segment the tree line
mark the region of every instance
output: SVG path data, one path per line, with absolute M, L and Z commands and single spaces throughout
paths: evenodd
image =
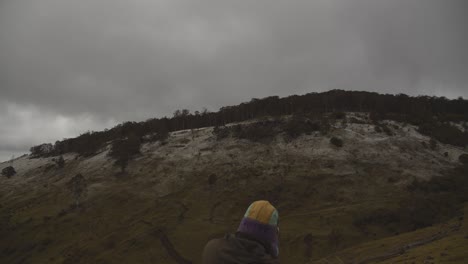
M 389 119 L 421 126 L 423 131 L 430 134 L 432 126 L 436 130 L 440 130 L 440 123 L 468 121 L 468 100 L 461 98 L 450 100 L 444 97 L 419 96 L 413 97 L 403 94 L 394 95 L 371 92 L 334 90 L 318 93 L 310 93 L 303 95 L 294 95 L 282 98 L 275 96 L 268 97 L 261 99 L 256 99 L 233 106 L 223 107 L 216 112 L 210 112 L 206 110 L 191 112 L 186 109 L 175 111 L 173 117 L 152 118 L 142 122 L 125 122 L 107 130 L 88 132 L 74 138 L 63 139 L 52 144 L 41 144 L 30 149 L 32 156 L 51 156 L 74 152 L 84 156 L 92 155 L 112 141 L 130 138 L 137 138 L 141 143 L 165 139 L 169 132 L 188 129 L 195 129 L 205 127 L 220 127 L 229 123 L 238 122 L 269 116 L 318 114 L 334 112 L 367 112 L 372 113 L 372 117 L 377 120 Z

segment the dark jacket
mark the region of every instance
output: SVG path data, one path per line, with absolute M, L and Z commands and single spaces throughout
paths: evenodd
M 204 249 L 203 256 L 203 264 L 279 264 L 279 261 L 271 256 L 264 245 L 258 241 L 250 239 L 242 234 L 235 234 L 237 235 L 229 234 L 220 239 L 214 239 L 208 242 Z

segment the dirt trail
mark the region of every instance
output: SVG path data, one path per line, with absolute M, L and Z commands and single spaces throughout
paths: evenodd
M 393 251 L 377 256 L 370 257 L 357 263 L 364 264 L 371 263 L 379 261 L 384 261 L 402 255 L 411 249 L 422 246 L 441 239 L 451 234 L 451 233 L 459 230 L 462 224 L 460 223 L 443 232 L 440 232 L 431 236 L 427 238 L 421 239 L 405 245 Z

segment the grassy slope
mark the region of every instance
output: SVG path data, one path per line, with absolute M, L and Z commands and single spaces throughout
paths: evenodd
M 468 217 L 468 204 L 465 205 L 462 215 L 444 223 L 430 227 L 399 235 L 367 242 L 345 249 L 327 257 L 310 263 L 415 263 L 465 263 L 468 258 Z
M 163 230 L 179 253 L 194 263 L 200 263 L 200 255 L 204 245 L 210 239 L 235 230 L 246 207 L 256 199 L 268 199 L 277 206 L 281 214 L 281 263 L 304 263 L 336 254 L 347 259 L 372 256 L 377 252 L 375 248 L 382 241 L 412 241 L 412 235 L 422 231 L 394 237 L 392 231 L 382 227 L 375 227 L 365 234 L 352 224 L 356 216 L 380 208 L 394 207 L 406 193 L 401 185 L 412 177 L 400 161 L 392 160 L 398 166 L 347 157 L 351 152 L 354 157 L 363 146 L 358 144 L 352 148 L 347 145 L 341 150 L 326 146 L 333 157 L 319 159 L 304 153 L 323 143 L 299 141 L 288 143 L 288 148 L 244 142 L 209 143 L 210 152 L 206 154 L 190 156 L 186 147 L 182 151 L 162 153 L 164 148 L 178 148 L 176 140 L 155 152 L 150 151 L 129 165 L 128 173 L 120 175 L 107 159 L 68 159 L 64 169 L 37 167 L 18 176 L 18 183 L 9 182 L 0 189 L 0 263 L 176 263 L 161 243 L 158 231 Z M 64 184 L 77 173 L 82 173 L 88 181 L 88 194 L 81 208 L 71 208 L 72 198 Z M 424 161 L 428 156 L 417 157 L 425 151 L 413 148 L 411 156 Z M 210 187 L 207 179 L 213 174 L 217 175 L 217 182 Z M 419 166 L 431 168 L 439 165 L 427 160 Z M 333 229 L 339 238 L 329 239 Z M 453 238 L 454 244 L 462 240 L 461 235 Z M 418 252 L 432 244 L 409 251 Z M 387 156 L 388 148 L 378 150 Z M 389 177 L 397 178 L 396 182 L 388 182 Z M 19 180 L 28 179 L 24 184 Z M 198 145 L 208 143 L 193 142 Z M 442 240 L 433 243 L 446 243 Z
M 246 207 L 251 201 L 266 197 L 250 188 L 219 192 L 200 186 L 192 187 L 158 200 L 153 196 L 139 195 L 129 189 L 138 189 L 145 194 L 149 190 L 144 186 L 137 186 L 130 180 L 123 180 L 110 187 L 113 192 L 105 192 L 95 195 L 93 204 L 85 203 L 83 209 L 66 210 L 67 214 L 60 216 L 61 208 L 68 208 L 72 198 L 65 192 L 51 196 L 44 193 L 41 199 L 30 198 L 14 204 L 8 204 L 8 208 L 15 208 L 14 218 L 10 220 L 13 227 L 2 231 L 6 234 L 1 241 L 1 247 L 16 250 L 11 254 L 2 254 L 2 260 L 11 263 L 17 263 L 24 259 L 31 263 L 89 263 L 101 260 L 105 263 L 168 263 L 172 262 L 153 233 L 160 228 L 165 229 L 177 250 L 187 258 L 197 263 L 204 244 L 210 237 L 220 236 L 235 229 Z M 286 204 L 298 199 L 298 208 L 287 210 L 283 208 L 282 229 L 282 254 L 286 263 L 305 262 L 303 237 L 309 233 L 314 235 L 314 243 L 318 249 L 313 256 L 319 256 L 332 251 L 327 242 L 327 236 L 331 229 L 338 227 L 350 227 L 354 212 L 383 205 L 381 201 L 364 201 L 351 205 L 332 203 L 326 205 L 315 198 L 302 197 L 285 191 L 281 198 Z M 363 235 L 351 227 L 344 236 L 344 245 L 367 240 Z M 291 189 L 298 189 L 297 183 L 290 183 Z M 210 221 L 210 216 L 213 206 L 218 204 Z M 190 208 L 182 217 L 185 207 Z

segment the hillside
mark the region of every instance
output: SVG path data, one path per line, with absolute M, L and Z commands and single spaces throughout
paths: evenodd
M 108 154 L 111 148 L 110 142 L 90 157 L 66 152 L 62 169 L 57 164 L 58 156 L 42 157 L 24 156 L 10 162 L 0 164 L 0 169 L 12 165 L 18 173 L 10 178 L 2 177 L 0 187 L 0 263 L 200 263 L 200 255 L 204 245 L 210 239 L 235 230 L 246 207 L 256 199 L 269 199 L 280 211 L 281 235 L 280 255 L 282 263 L 335 263 L 362 263 L 406 261 L 431 257 L 430 262 L 446 256 L 454 263 L 462 263 L 467 256 L 465 250 L 468 244 L 465 214 L 467 209 L 462 210 L 465 197 L 448 197 L 440 195 L 463 193 L 467 177 L 453 176 L 460 165 L 459 156 L 467 151 L 462 148 L 435 141 L 419 133 L 416 126 L 389 120 L 376 123 L 366 113 L 347 113 L 345 117 L 331 118 L 327 130 L 310 131 L 293 137 L 282 131 L 257 140 L 233 136 L 233 131 L 258 124 L 279 127 L 292 118 L 287 116 L 266 120 L 259 120 L 230 125 L 231 135 L 220 136 L 219 128 L 210 127 L 172 132 L 167 139 L 143 144 L 139 153 L 122 170 Z M 444 188 L 428 191 L 424 184 L 440 185 L 431 183 L 433 179 L 447 179 L 461 179 L 462 185 L 449 181 Z M 405 249 L 405 254 L 382 258 L 411 243 L 417 245 Z M 332 136 L 343 140 L 342 148 L 329 142 Z M 82 174 L 83 184 L 77 187 L 78 175 Z M 432 235 L 445 234 L 431 241 Z

